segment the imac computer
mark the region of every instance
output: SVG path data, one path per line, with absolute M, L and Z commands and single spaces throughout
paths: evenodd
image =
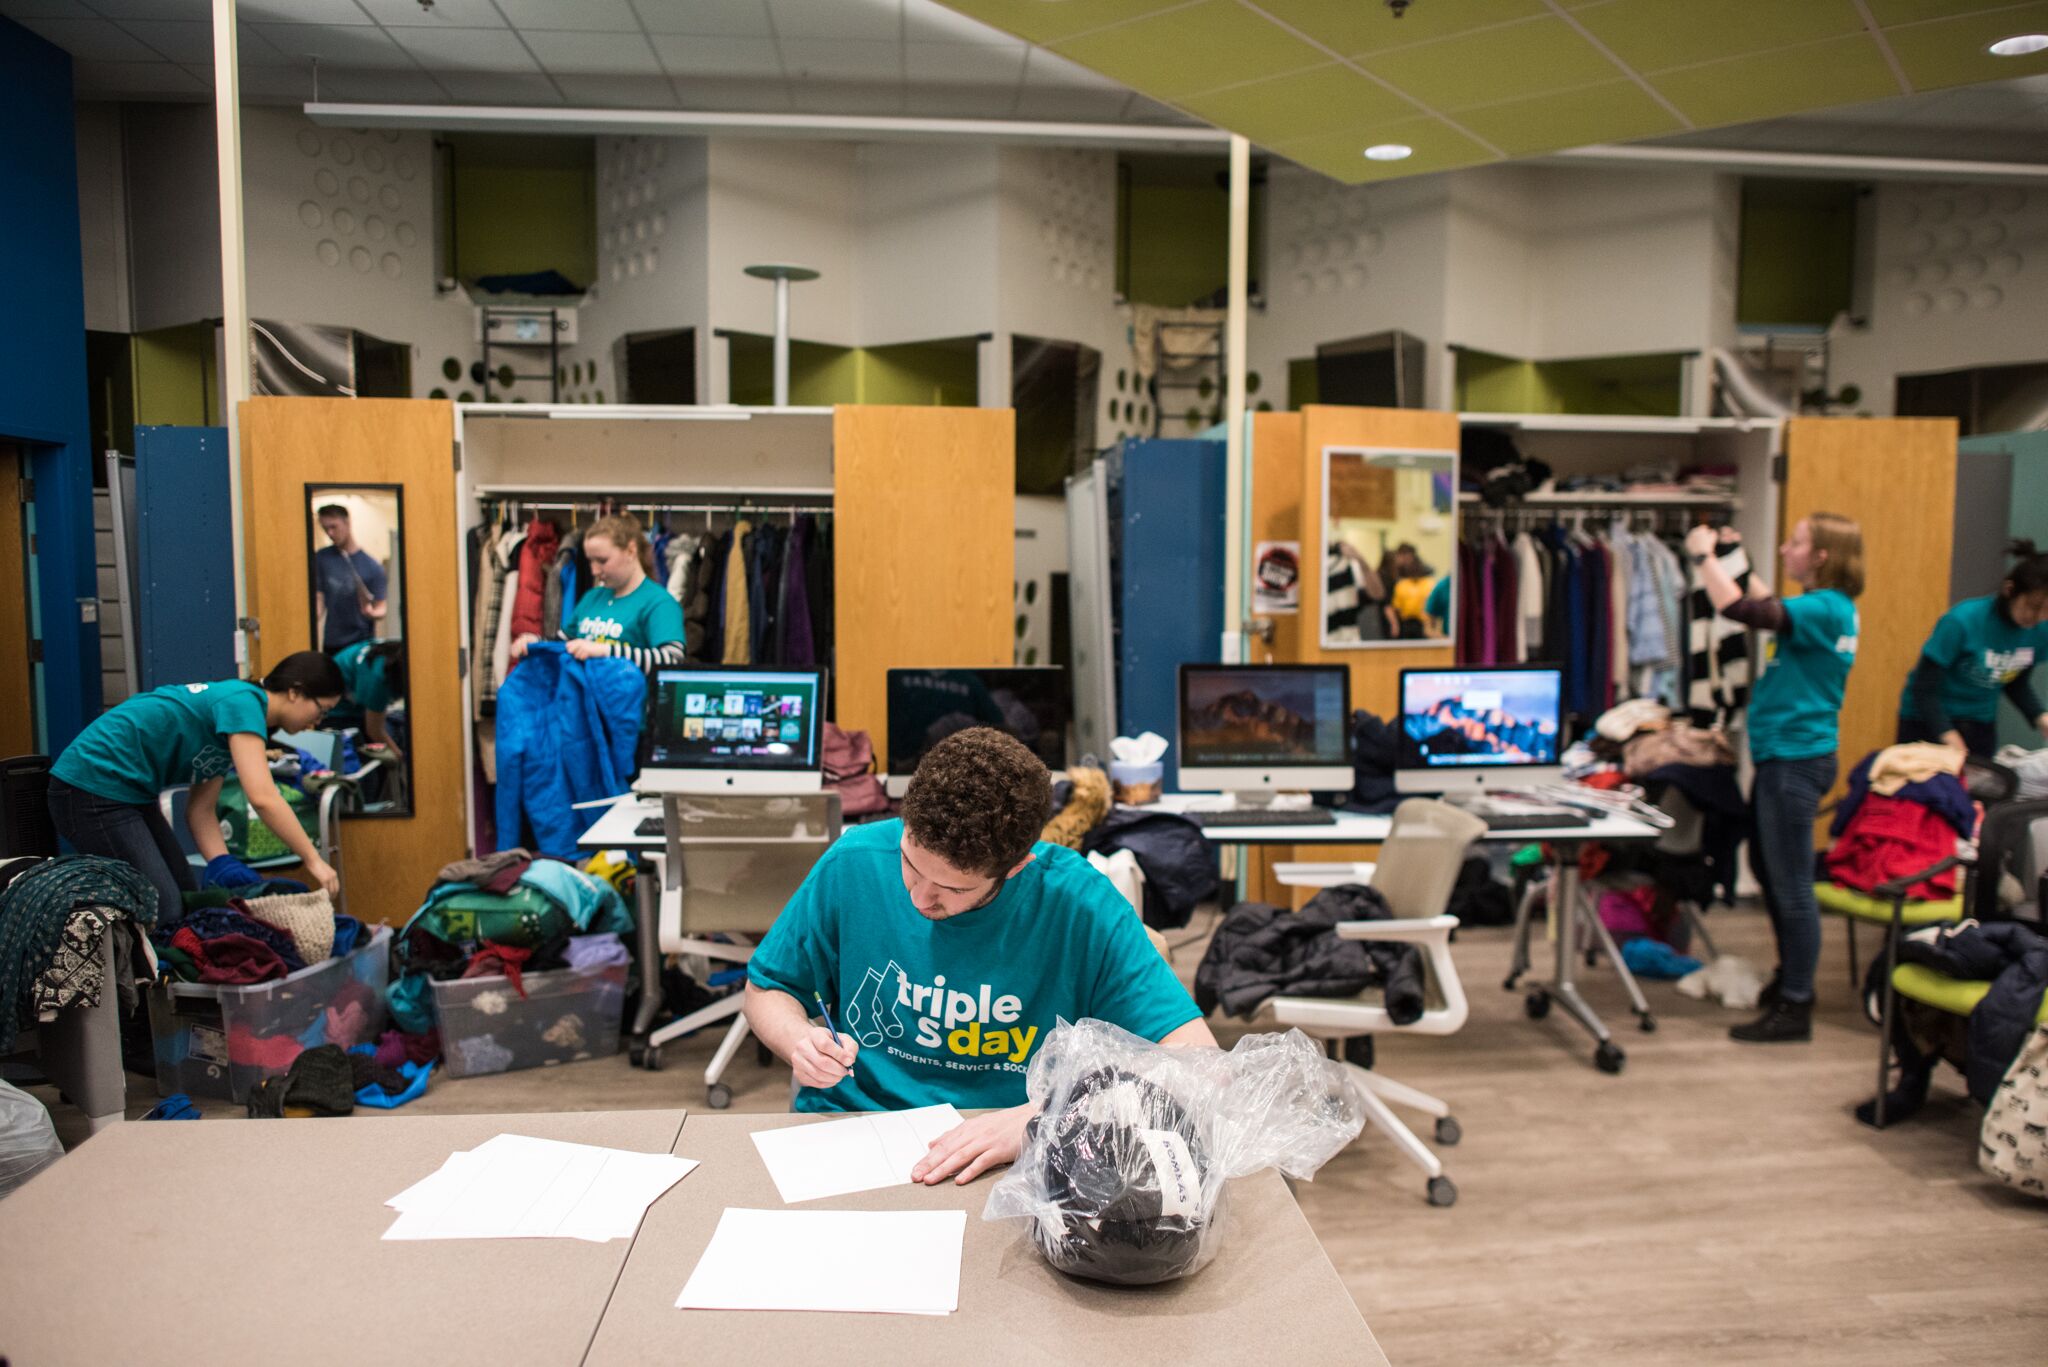
M 1476 667 L 1402 671 L 1395 784 L 1398 792 L 1475 796 L 1489 789 L 1512 789 L 1562 781 L 1562 670 L 1552 667 L 1530 666 Z
M 783 796 L 818 792 L 822 789 L 821 758 L 825 672 L 821 669 L 787 668 L 765 669 L 684 667 L 658 669 L 650 695 L 634 789 L 646 795 L 728 795 Z
M 960 668 L 890 669 L 886 676 L 886 703 L 888 723 L 887 786 L 890 797 L 901 798 L 922 756 L 940 741 L 964 729 L 986 726 L 1005 732 L 1029 747 L 1052 772 L 1066 769 L 1071 707 L 1067 670 L 1058 666 L 1023 668 Z
M 1350 707 L 1348 667 L 1333 666 L 1181 664 L 1178 674 L 1178 786 L 1184 791 L 1220 790 L 1232 795 L 1236 807 L 1265 807 L 1282 791 L 1348 791 L 1356 781 L 1349 752 Z

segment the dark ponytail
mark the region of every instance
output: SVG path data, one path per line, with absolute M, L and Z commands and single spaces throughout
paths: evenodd
M 295 689 L 305 698 L 338 697 L 344 693 L 344 681 L 340 669 L 330 657 L 317 651 L 299 651 L 280 661 L 262 680 L 262 685 L 268 693 L 281 694 Z
M 386 691 L 393 700 L 401 701 L 406 698 L 409 684 L 406 647 L 402 640 L 384 640 L 370 645 L 365 653 L 365 660 L 382 663 Z
M 2048 590 L 2048 554 L 2040 553 L 2031 539 L 2017 538 L 2009 543 L 2008 554 L 2015 561 L 2004 577 L 1999 597 L 2002 602 L 2009 604 L 2013 598 Z

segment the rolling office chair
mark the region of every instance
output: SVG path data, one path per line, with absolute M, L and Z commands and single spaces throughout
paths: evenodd
M 1403 1026 L 1392 1022 L 1377 991 L 1348 998 L 1276 996 L 1264 1005 L 1277 1022 L 1329 1043 L 1335 1057 L 1345 1040 L 1387 1032 L 1448 1036 L 1463 1027 L 1469 1005 L 1449 950 L 1449 938 L 1459 921 L 1445 912 L 1460 869 L 1472 844 L 1486 832 L 1485 820 L 1440 801 L 1417 798 L 1401 802 L 1375 865 L 1277 867 L 1282 884 L 1330 886 L 1334 883 L 1366 883 L 1386 898 L 1394 920 L 1340 922 L 1336 931 L 1344 939 L 1414 944 L 1423 955 L 1426 1002 L 1422 1017 Z M 1446 1102 L 1388 1078 L 1373 1069 L 1346 1062 L 1359 1086 L 1368 1115 L 1427 1175 L 1427 1196 L 1432 1205 L 1451 1206 L 1457 1193 L 1440 1160 L 1391 1109 L 1390 1102 L 1434 1117 L 1436 1142 L 1453 1146 L 1461 1134 Z

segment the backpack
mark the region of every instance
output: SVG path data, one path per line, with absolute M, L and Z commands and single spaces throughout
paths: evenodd
M 889 803 L 886 791 L 874 772 L 874 754 L 871 740 L 867 732 L 843 730 L 831 722 L 825 722 L 821 756 L 824 783 L 839 793 L 843 817 L 854 817 L 888 811 Z
M 1986 1112 L 1980 1133 L 1979 1166 L 1988 1174 L 2026 1194 L 2048 1200 L 2048 1024 L 2034 1028 L 1997 1089 Z

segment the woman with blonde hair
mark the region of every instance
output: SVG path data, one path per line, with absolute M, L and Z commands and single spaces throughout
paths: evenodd
M 559 634 L 573 658 L 586 659 L 606 656 L 630 660 L 645 670 L 685 663 L 685 626 L 680 604 L 649 577 L 653 564 L 651 547 L 638 520 L 630 516 L 610 516 L 599 520 L 584 535 L 583 548 L 597 583 L 579 599 Z M 528 635 L 514 642 L 513 658 L 523 657 L 527 645 L 538 638 Z
M 1838 770 L 1839 720 L 1847 678 L 1857 652 L 1859 620 L 1855 601 L 1864 588 L 1862 533 L 1857 523 L 1839 514 L 1816 512 L 1796 522 L 1779 554 L 1784 569 L 1806 591 L 1782 600 L 1756 584 L 1747 597 L 1716 558 L 1722 534 L 1712 527 L 1695 527 L 1685 544 L 1715 610 L 1731 620 L 1774 634 L 1748 708 L 1747 727 L 1755 774 L 1751 797 L 1754 828 L 1750 847 L 1778 944 L 1780 964 L 1758 1020 L 1732 1028 L 1731 1037 L 1742 1042 L 1809 1041 L 1821 928 L 1813 887 L 1813 828 L 1820 802 L 1833 783 Z

